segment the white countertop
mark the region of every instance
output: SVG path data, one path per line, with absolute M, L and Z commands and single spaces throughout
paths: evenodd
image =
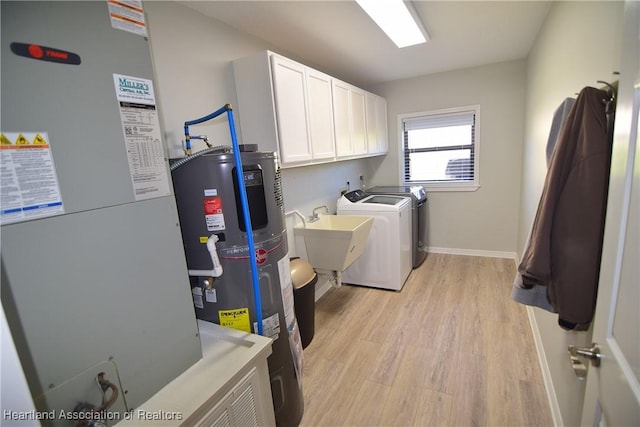
M 131 417 L 116 424 L 123 427 L 144 425 L 163 426 L 173 426 L 181 424 L 195 413 L 200 411 L 203 415 L 215 405 L 215 400 L 219 399 L 242 377 L 242 370 L 254 363 L 257 358 L 262 357 L 266 359 L 271 353 L 272 339 L 223 327 L 213 323 L 198 320 L 203 357 L 183 373 L 172 381 L 139 407 L 132 410 Z

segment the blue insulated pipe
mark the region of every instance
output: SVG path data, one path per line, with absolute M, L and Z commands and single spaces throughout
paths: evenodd
M 231 111 L 231 104 L 225 104 L 224 106 L 210 114 L 201 118 L 185 122 L 184 124 L 185 144 L 185 148 L 190 155 L 191 149 L 191 137 L 189 133 L 189 126 L 202 123 L 213 119 L 219 116 L 227 111 Z M 233 136 L 232 141 L 233 143 Z
M 230 129 L 233 150 L 236 169 L 236 173 L 239 190 L 244 223 L 247 234 L 249 256 L 255 304 L 257 326 L 259 335 L 263 335 L 263 327 L 262 304 L 258 274 L 255 245 L 253 237 L 253 233 L 250 216 L 250 212 L 247 197 L 242 164 L 232 111 L 232 106 L 227 104 L 214 112 L 201 118 L 185 122 L 184 126 L 186 143 L 186 148 L 190 150 L 189 126 L 202 123 L 215 118 L 226 112 Z

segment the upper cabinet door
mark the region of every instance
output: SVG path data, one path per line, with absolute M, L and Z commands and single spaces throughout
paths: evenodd
M 382 154 L 388 152 L 387 116 L 386 101 L 383 97 L 370 93 L 366 93 L 366 110 L 367 132 L 368 150 L 369 154 Z
M 309 136 L 308 118 L 306 101 L 305 67 L 299 64 L 277 56 L 272 56 L 272 69 L 274 89 L 274 97 L 277 120 L 280 154 L 283 163 L 291 163 L 311 160 L 313 156 Z
M 348 84 L 335 79 L 332 80 L 333 97 L 333 108 L 335 131 L 336 154 L 340 157 L 353 155 L 353 147 L 352 142 L 350 92 L 350 88 Z
M 389 143 L 387 121 L 387 103 L 386 99 L 380 96 L 376 96 L 376 108 L 378 135 L 378 147 L 379 153 L 387 153 L 389 150 Z
M 354 155 L 368 154 L 368 148 L 366 132 L 365 97 L 365 92 L 352 86 L 351 88 L 351 106 L 352 128 L 352 139 Z
M 378 132 L 376 108 L 376 95 L 367 92 L 365 95 L 366 109 L 366 123 L 367 137 L 368 153 L 378 153 Z
M 325 74 L 307 67 L 306 72 L 308 116 L 309 122 L 309 133 L 312 149 L 313 159 L 319 159 L 334 158 L 336 153 L 335 147 L 333 114 L 331 77 Z

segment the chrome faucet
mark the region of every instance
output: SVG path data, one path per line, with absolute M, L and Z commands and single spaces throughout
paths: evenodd
M 320 205 L 322 206 L 315 207 L 312 212 L 312 216 L 309 217 L 309 222 L 314 222 L 318 220 L 319 218 L 318 214 L 316 211 L 322 208 L 324 208 L 326 214 L 330 213 L 329 212 L 328 207 L 325 205 Z

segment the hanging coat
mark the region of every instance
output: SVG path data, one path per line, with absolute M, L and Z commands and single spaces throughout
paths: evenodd
M 610 97 L 607 92 L 587 86 L 581 91 L 560 132 L 547 175 L 527 246 L 518 269 L 522 289 L 538 289 L 542 286 L 546 287 L 546 296 L 550 305 L 559 316 L 559 325 L 566 329 L 588 330 L 594 312 L 600 264 L 611 153 L 611 141 L 607 127 L 605 103 Z

